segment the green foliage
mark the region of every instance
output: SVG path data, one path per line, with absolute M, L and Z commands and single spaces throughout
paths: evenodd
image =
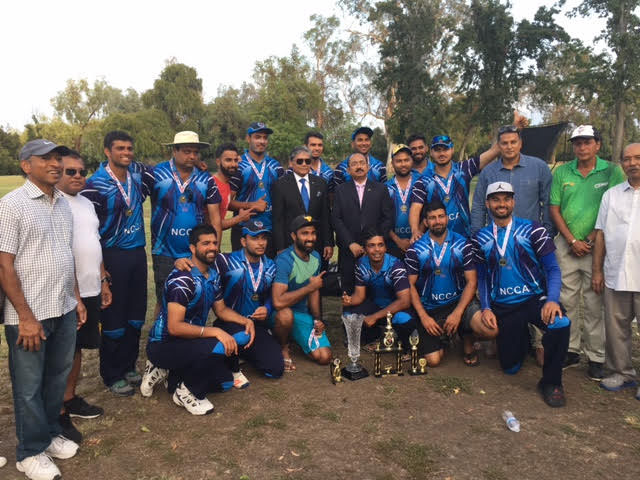
M 21 170 L 19 166 L 18 157 L 19 151 L 21 147 L 20 137 L 16 132 L 6 131 L 0 126 L 0 175 L 14 175 L 21 174 Z

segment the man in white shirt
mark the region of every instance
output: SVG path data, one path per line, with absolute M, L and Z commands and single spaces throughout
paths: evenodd
M 627 145 L 623 152 L 621 165 L 628 180 L 613 187 L 604 193 L 595 226 L 596 234 L 593 257 L 592 289 L 597 293 L 604 292 L 605 318 L 605 365 L 611 373 L 601 381 L 600 386 L 608 391 L 615 391 L 636 386 L 636 373 L 632 363 L 632 331 L 631 322 L 640 316 L 640 143 Z M 640 389 L 637 390 L 636 399 L 640 400 Z
M 101 308 L 106 308 L 111 302 L 110 279 L 104 268 L 99 233 L 99 221 L 91 201 L 78 193 L 85 188 L 87 171 L 81 156 L 76 151 L 69 151 L 62 159 L 62 174 L 56 186 L 64 195 L 71 208 L 73 219 L 73 233 L 72 248 L 79 291 L 83 302 L 87 310 L 87 320 L 77 333 L 76 346 L 72 368 L 68 378 L 64 399 L 64 406 L 60 421 L 66 436 L 79 443 L 83 440 L 81 435 L 72 425 L 70 417 L 76 417 L 88 419 L 98 417 L 104 413 L 102 408 L 89 404 L 81 397 L 76 394 L 76 387 L 81 369 L 82 349 L 97 349 L 100 345 L 99 317 Z

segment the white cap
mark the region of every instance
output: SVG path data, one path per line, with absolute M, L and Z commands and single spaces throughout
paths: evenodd
M 569 141 L 571 141 L 577 138 L 599 138 L 593 126 L 589 125 L 580 125 L 573 131 Z
M 509 193 L 514 194 L 513 186 L 507 182 L 495 182 L 490 184 L 487 188 L 486 193 L 486 198 L 495 193 Z

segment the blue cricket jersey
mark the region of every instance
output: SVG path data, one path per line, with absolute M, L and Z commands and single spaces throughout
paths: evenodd
M 194 168 L 189 179 L 181 184 L 188 183 L 182 194 L 174 178 L 173 171 L 180 178 L 172 160 L 160 163 L 154 169 L 155 184 L 151 194 L 152 208 L 151 227 L 153 254 L 177 258 L 187 257 L 191 255 L 188 238 L 190 231 L 194 226 L 204 222 L 207 205 L 221 203 L 221 198 L 215 180 L 208 172 Z
M 481 299 L 483 308 L 487 307 L 487 301 L 503 304 L 518 304 L 533 296 L 539 296 L 544 293 L 546 288 L 544 267 L 542 263 L 542 257 L 554 252 L 555 246 L 546 229 L 539 223 L 516 217 L 512 217 L 512 225 L 505 252 L 503 266 L 500 261 L 501 257 L 493 235 L 493 222 L 480 230 L 474 235 L 473 240 L 476 262 L 486 268 L 486 278 L 479 278 L 479 282 L 486 281 L 490 299 Z M 497 227 L 497 238 L 499 246 L 503 244 L 507 227 Z
M 371 155 L 368 155 L 369 166 L 368 177 L 369 179 L 383 183 L 387 183 L 387 173 L 385 164 Z M 339 185 L 347 182 L 352 179 L 351 175 L 348 172 L 348 157 L 338 165 L 335 170 L 333 176 L 333 183 L 332 192 Z
M 409 285 L 407 274 L 404 264 L 397 258 L 389 254 L 385 254 L 382 267 L 378 273 L 371 266 L 369 256 L 364 256 L 358 260 L 355 271 L 355 286 L 366 286 L 367 293 L 367 297 L 375 303 L 378 307 L 383 308 L 387 306 L 396 300 L 398 292 L 408 289 Z
M 407 239 L 411 238 L 411 230 L 409 222 L 409 213 L 411 202 L 413 187 L 420 178 L 420 174 L 413 170 L 410 175 L 410 182 L 407 194 L 403 203 L 402 198 L 405 193 L 399 191 L 398 186 L 395 181 L 395 177 L 386 182 L 389 194 L 395 205 L 395 224 L 394 231 L 399 238 Z M 393 240 L 389 240 L 389 244 L 393 244 Z
M 470 225 L 469 191 L 472 178 L 480 172 L 480 157 L 474 157 L 464 161 L 452 163 L 452 167 L 447 178 L 443 178 L 436 174 L 434 169 L 427 169 L 425 173 L 413 188 L 411 203 L 425 204 L 430 202 L 435 198 L 439 199 L 445 205 L 449 220 L 448 225 L 449 229 L 468 238 L 471 234 Z M 449 194 L 444 190 L 449 184 Z
M 184 321 L 192 325 L 205 326 L 209 312 L 215 302 L 222 299 L 222 293 L 218 274 L 213 268 L 209 268 L 207 278 L 196 267 L 192 267 L 190 271 L 181 271 L 174 269 L 169 275 L 165 284 L 161 310 L 149 333 L 149 342 L 154 342 L 166 340 L 170 336 L 168 330 L 168 303 L 178 303 L 186 308 Z
M 265 212 L 257 214 L 252 217 L 252 221 L 260 221 L 266 229 L 272 230 L 272 212 L 271 189 L 276 180 L 286 172 L 278 161 L 273 158 L 266 155 L 261 162 L 257 162 L 251 158 L 247 151 L 242 156 L 237 173 L 229 179 L 230 188 L 233 192 L 237 192 L 235 199 L 242 202 L 253 202 L 258 200 L 263 197 L 268 206 Z M 254 170 L 254 168 L 259 172 L 263 172 L 262 180 L 260 180 Z M 236 211 L 233 216 L 237 215 Z
M 471 241 L 458 233 L 448 230 L 446 238 L 442 245 L 432 241 L 428 233 L 424 235 L 407 250 L 405 257 L 408 275 L 418 275 L 415 287 L 421 298 L 421 303 L 426 310 L 431 310 L 448 305 L 459 300 L 466 283 L 464 272 L 475 269 L 474 260 L 474 251 Z M 446 243 L 446 250 L 438 267 L 436 265 L 436 261 L 442 253 Z
M 105 168 L 109 162 L 104 161 L 96 172 L 87 180 L 85 189 L 80 193 L 92 202 L 99 220 L 99 231 L 103 248 L 110 248 L 131 249 L 145 246 L 145 238 L 143 214 L 143 203 L 152 190 L 155 182 L 152 168 L 138 162 L 133 162 L 129 165 L 128 170 L 132 182 L 130 200 L 130 206 L 127 205 L 116 182 L 108 173 Z M 124 191 L 128 195 L 129 187 L 128 183 L 119 182 Z M 130 210 L 131 214 L 127 215 Z
M 263 255 L 262 257 L 263 267 L 262 273 L 259 277 L 259 263 L 248 263 L 243 249 L 227 254 L 217 254 L 215 266 L 220 276 L 223 290 L 223 297 L 226 305 L 241 315 L 248 317 L 260 306 L 265 306 L 270 314 L 272 310 L 271 288 L 276 274 L 276 265 L 274 261 Z M 259 281 L 257 290 L 254 291 L 251 275 L 249 273 L 249 267 L 253 273 L 253 280 Z M 258 300 L 254 300 L 256 294 Z
M 310 277 L 319 275 L 321 265 L 321 257 L 315 250 L 310 253 L 308 261 L 304 260 L 298 256 L 293 245 L 291 245 L 277 256 L 276 261 L 276 273 L 274 282 L 284 284 L 288 286 L 288 291 L 293 291 L 308 285 Z M 291 307 L 292 310 L 304 313 L 308 313 L 308 309 L 307 298 L 303 298 L 301 301 Z

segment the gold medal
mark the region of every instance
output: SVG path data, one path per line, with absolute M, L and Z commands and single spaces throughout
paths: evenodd
M 128 217 L 130 217 L 133 213 L 131 209 L 128 209 L 125 211 L 125 215 Z
M 446 195 L 444 198 L 444 202 L 449 202 L 450 198 L 449 195 Z
M 255 302 L 259 301 L 259 297 L 258 294 L 253 294 L 255 295 L 252 295 L 251 300 L 253 301 L 257 301 Z
M 508 263 L 506 259 L 507 258 L 501 257 L 499 261 L 499 265 L 502 267 L 505 267 Z
M 261 180 L 258 184 L 258 188 L 263 189 L 264 189 L 264 184 Z
M 403 204 L 400 208 L 401 212 L 406 213 L 408 209 L 407 206 Z
M 440 268 L 436 268 L 438 269 L 435 269 L 434 273 L 436 274 L 434 275 L 440 276 L 441 274 L 442 273 Z
M 185 195 L 181 195 L 179 198 L 179 201 L 182 203 L 186 203 L 187 200 Z

